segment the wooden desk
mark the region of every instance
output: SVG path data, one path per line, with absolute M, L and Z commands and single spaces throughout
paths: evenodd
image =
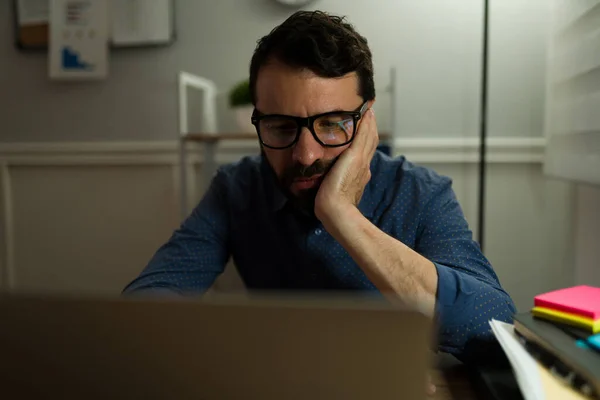
M 439 400 L 453 400 L 457 399 L 464 400 L 475 400 L 479 399 L 469 378 L 467 368 L 461 363 L 452 357 L 446 354 L 441 354 L 435 357 L 434 363 L 437 365 L 430 372 L 432 381 L 437 389 L 435 395 L 430 399 Z
M 436 392 L 432 399 L 437 400 L 474 400 L 478 399 L 473 387 L 467 375 L 466 368 L 461 366 L 451 369 L 434 369 L 431 373 L 432 381 L 436 387 Z

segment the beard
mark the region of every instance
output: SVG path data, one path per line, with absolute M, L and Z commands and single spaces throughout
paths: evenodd
M 292 194 L 291 187 L 295 179 L 302 178 L 309 178 L 316 175 L 322 175 L 324 178 L 340 156 L 327 160 L 317 160 L 312 164 L 308 166 L 296 163 L 284 170 L 280 176 L 274 175 L 280 189 L 292 204 L 297 208 L 314 217 L 314 211 L 315 201 L 320 185 L 318 185 L 312 188 L 300 191 Z

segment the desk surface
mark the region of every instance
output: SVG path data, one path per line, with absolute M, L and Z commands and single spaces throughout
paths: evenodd
M 448 368 L 434 369 L 431 373 L 432 380 L 436 387 L 436 392 L 432 399 L 439 400 L 453 400 L 457 399 L 466 400 L 476 400 L 478 398 L 472 384 L 467 375 L 466 367 L 462 366 L 458 366 L 453 368 Z
M 454 358 L 446 354 L 439 354 L 434 358 L 435 366 L 431 371 L 432 382 L 436 387 L 436 392 L 432 399 L 439 400 L 452 400 L 456 399 L 467 400 L 478 400 L 473 384 L 469 378 L 467 368 L 461 363 Z

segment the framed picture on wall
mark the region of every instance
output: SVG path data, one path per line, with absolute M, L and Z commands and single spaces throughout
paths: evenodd
M 175 39 L 175 17 L 174 0 L 120 0 L 111 2 L 110 13 L 110 22 L 109 27 L 112 47 L 166 46 L 172 43 Z
M 109 20 L 110 48 L 132 47 L 163 46 L 170 45 L 176 38 L 175 23 L 175 0 L 119 0 L 110 2 Z M 48 48 L 49 40 L 49 17 L 52 0 L 12 0 L 15 38 L 15 46 L 22 50 L 44 50 Z M 73 2 L 83 3 L 99 0 L 73 0 Z
M 13 10 L 15 38 L 15 43 L 16 47 L 23 50 L 30 49 L 46 49 L 48 45 L 49 19 L 49 14 L 50 0 L 13 0 Z

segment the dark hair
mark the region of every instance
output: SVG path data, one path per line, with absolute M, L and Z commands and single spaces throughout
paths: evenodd
M 309 70 L 318 76 L 334 78 L 353 72 L 357 73 L 359 84 L 358 93 L 366 101 L 375 99 L 374 75 L 371 52 L 366 39 L 357 32 L 352 25 L 346 22 L 344 17 L 334 16 L 321 11 L 298 11 L 258 41 L 250 65 L 250 86 L 252 101 L 256 105 L 256 85 L 259 69 L 273 58 L 291 67 Z

